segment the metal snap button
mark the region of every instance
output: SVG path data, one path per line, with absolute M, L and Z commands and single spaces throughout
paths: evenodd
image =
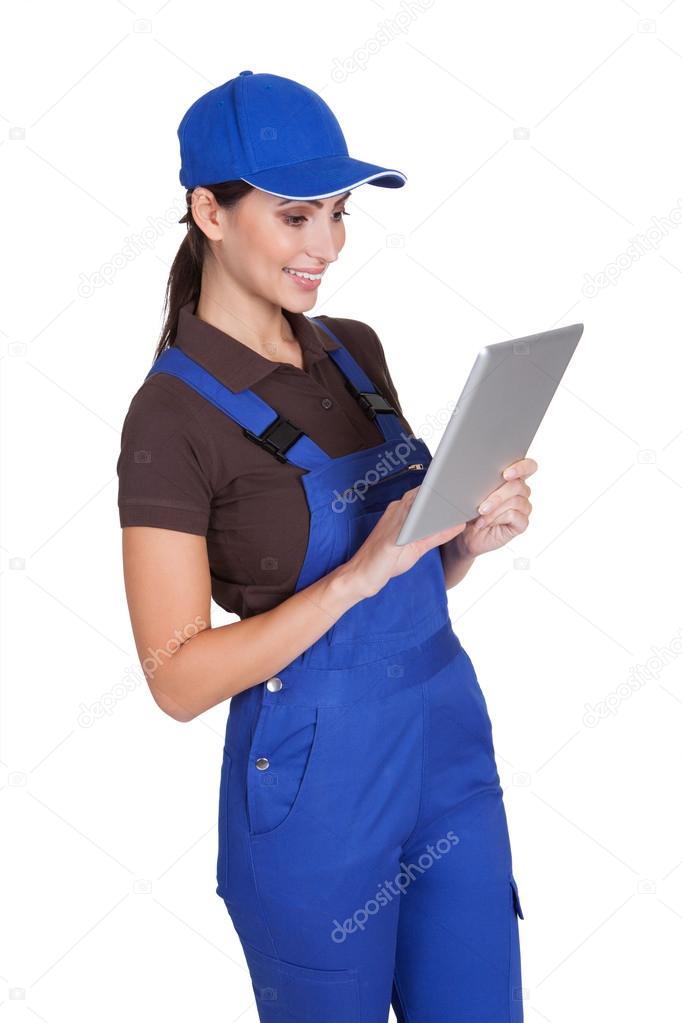
M 321 405 L 326 409 L 328 409 L 332 407 L 333 403 L 332 399 L 328 398 L 330 397 L 326 397 L 322 399 L 321 400 Z
M 259 757 L 256 761 L 256 768 L 259 770 L 264 770 L 268 769 L 270 765 L 268 759 L 264 757 Z
M 278 676 L 274 676 L 266 681 L 266 685 L 267 689 L 272 692 L 277 692 L 282 689 L 283 684 L 282 680 Z

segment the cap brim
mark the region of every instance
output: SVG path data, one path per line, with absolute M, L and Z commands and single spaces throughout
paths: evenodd
M 311 199 L 321 199 L 335 195 L 364 184 L 390 188 L 402 187 L 407 179 L 403 172 L 356 160 L 350 157 L 339 156 L 320 158 L 257 172 L 241 179 L 259 189 L 284 198 Z

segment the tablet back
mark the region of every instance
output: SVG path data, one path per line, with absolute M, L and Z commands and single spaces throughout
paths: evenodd
M 511 463 L 525 456 L 582 334 L 585 325 L 579 323 L 487 346 L 479 353 L 396 542 L 400 545 L 414 541 L 478 516 L 478 506 L 485 497 L 504 482 L 502 472 Z

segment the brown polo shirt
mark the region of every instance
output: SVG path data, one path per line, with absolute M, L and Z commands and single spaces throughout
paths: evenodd
M 243 435 L 241 427 L 181 380 L 159 372 L 143 382 L 133 397 L 124 420 L 117 469 L 119 482 L 118 503 L 121 526 L 147 525 L 206 536 L 213 599 L 226 610 L 245 618 L 269 609 L 293 594 L 308 543 L 309 514 L 298 466 L 282 462 Z M 378 445 L 384 437 L 345 386 L 345 378 L 327 352 L 339 345 L 303 314 L 282 310 L 303 350 L 304 368 L 269 360 L 231 336 L 194 316 L 195 301 L 181 307 L 176 345 L 233 391 L 250 389 L 284 417 L 290 419 L 333 458 Z M 412 434 L 410 424 L 404 419 L 379 338 L 370 326 L 354 319 L 320 316 L 369 376 L 375 387 L 397 410 L 404 432 Z

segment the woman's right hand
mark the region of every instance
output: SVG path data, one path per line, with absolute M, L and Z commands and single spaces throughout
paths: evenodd
M 395 542 L 419 489 L 419 485 L 405 492 L 399 500 L 391 501 L 363 543 L 346 564 L 352 570 L 360 592 L 365 597 L 374 596 L 392 578 L 406 572 L 426 553 L 433 548 L 452 539 L 466 528 L 468 523 L 464 522 L 399 547 Z

